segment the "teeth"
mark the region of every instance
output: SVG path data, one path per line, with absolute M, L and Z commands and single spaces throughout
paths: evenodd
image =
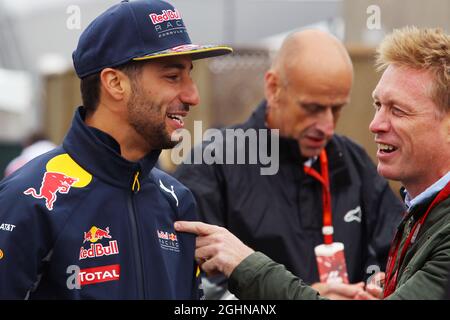
M 383 151 L 392 151 L 396 149 L 395 147 L 390 145 L 384 144 L 378 143 L 380 144 L 376 144 L 378 145 L 378 149 L 382 150 Z
M 183 123 L 183 117 L 180 115 L 178 115 L 168 114 L 168 117 L 172 119 L 176 120 L 180 123 Z

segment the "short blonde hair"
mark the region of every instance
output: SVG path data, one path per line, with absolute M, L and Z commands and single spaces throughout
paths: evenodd
M 378 70 L 383 70 L 391 64 L 395 64 L 421 70 L 426 70 L 430 71 L 435 80 L 431 87 L 431 98 L 444 114 L 450 112 L 450 36 L 441 29 L 437 28 L 419 29 L 413 26 L 395 30 L 384 39 L 377 50 L 377 59 L 376 64 Z

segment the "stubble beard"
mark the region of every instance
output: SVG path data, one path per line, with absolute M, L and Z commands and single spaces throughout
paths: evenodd
M 127 106 L 128 112 L 128 122 L 143 139 L 147 143 L 150 150 L 163 149 L 172 149 L 178 142 L 176 141 L 172 141 L 170 136 L 166 129 L 165 118 L 165 114 L 162 114 L 163 106 L 155 103 L 146 98 L 144 94 L 140 88 L 133 84 L 132 87 L 132 93 Z

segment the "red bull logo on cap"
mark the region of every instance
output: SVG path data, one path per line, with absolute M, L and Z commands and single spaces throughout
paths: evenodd
M 46 171 L 43 176 L 39 192 L 37 192 L 35 188 L 31 187 L 23 192 L 25 195 L 29 195 L 37 199 L 45 199 L 45 204 L 48 210 L 52 211 L 57 198 L 57 194 L 68 194 L 71 188 L 82 188 L 89 184 L 93 176 L 83 169 L 67 154 L 61 154 L 51 159 L 46 166 Z
M 148 16 L 150 17 L 153 24 L 158 24 L 164 22 L 181 19 L 181 16 L 178 10 L 173 11 L 169 9 L 170 10 L 162 10 L 162 14 L 152 13 Z

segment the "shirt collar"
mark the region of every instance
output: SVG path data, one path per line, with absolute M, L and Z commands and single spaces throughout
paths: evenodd
M 313 157 L 309 158 L 304 162 L 304 164 L 305 166 L 310 167 L 315 163 L 318 158 L 318 156 Z
M 405 198 L 404 200 L 409 212 L 413 209 L 412 208 L 421 203 L 422 203 L 443 189 L 450 181 L 450 171 L 433 184 L 424 191 L 418 195 L 414 198 L 411 198 L 411 197 L 407 190 L 405 190 L 406 192 Z

